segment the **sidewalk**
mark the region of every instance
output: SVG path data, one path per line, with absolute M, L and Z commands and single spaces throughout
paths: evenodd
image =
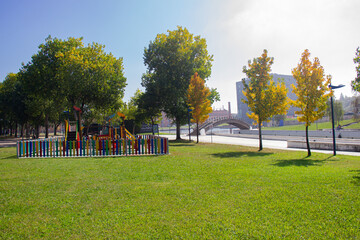
M 20 138 L 16 138 L 11 137 L 7 138 L 0 138 L 0 148 L 7 147 L 16 147 L 17 140 L 18 141 L 22 139 Z
M 213 143 L 226 144 L 247 146 L 254 147 L 259 147 L 259 142 L 257 136 L 252 135 L 252 139 L 248 136 L 236 135 L 228 135 L 224 136 L 214 135 L 199 135 L 199 142 L 208 143 Z M 291 148 L 287 148 L 287 138 L 294 139 L 292 138 L 299 140 L 300 138 L 298 137 L 270 136 L 266 136 L 270 138 L 263 138 L 263 147 L 266 148 L 286 150 L 297 151 L 307 151 L 307 149 Z M 345 155 L 360 156 L 360 152 L 337 151 L 337 155 Z M 311 149 L 312 152 L 317 152 L 329 154 L 333 154 L 332 150 L 323 150 Z M 176 136 L 174 135 L 163 135 L 171 140 L 175 140 Z M 187 140 L 190 138 L 186 135 L 181 135 L 182 139 Z M 196 141 L 196 136 L 191 136 L 191 140 Z M 331 138 L 327 140 L 332 141 Z M 339 142 L 338 138 L 336 142 Z M 276 137 L 277 140 L 274 140 Z

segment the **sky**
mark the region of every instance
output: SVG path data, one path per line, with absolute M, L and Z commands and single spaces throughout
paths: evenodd
M 207 80 L 207 86 L 219 90 L 221 101 L 214 104 L 215 109 L 226 108 L 230 101 L 232 113 L 237 113 L 236 90 L 236 82 L 246 77 L 242 70 L 248 61 L 261 56 L 264 49 L 268 49 L 268 55 L 274 58 L 273 73 L 290 75 L 292 69 L 296 67 L 304 50 L 309 49 L 312 58 L 318 57 L 326 75 L 333 75 L 332 85 L 345 84 L 344 88 L 335 90 L 338 98 L 341 92 L 347 96 L 353 95 L 350 83 L 356 76 L 354 60 L 356 48 L 360 46 L 360 33 L 359 29 L 360 17 L 360 0 L 130 0 L 64 0 L 60 1 L 50 0 L 1 0 L 0 5 L 0 81 L 3 81 L 8 73 L 19 71 L 22 62 L 27 63 L 38 50 L 38 46 L 50 35 L 54 38 L 83 37 L 85 44 L 95 42 L 105 45 L 105 52 L 110 52 L 117 58 L 122 57 L 124 61 L 125 76 L 127 80 L 124 101 L 128 101 L 138 88 L 142 90 L 141 77 L 146 70 L 143 60 L 144 49 L 155 39 L 157 34 L 165 33 L 169 30 L 174 30 L 179 26 L 185 27 L 192 33 L 206 39 L 208 52 L 214 57 L 211 77 Z

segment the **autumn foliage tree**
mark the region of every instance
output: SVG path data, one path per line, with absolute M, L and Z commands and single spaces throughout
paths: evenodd
M 244 90 L 243 93 L 246 98 L 242 101 L 247 104 L 252 114 L 247 114 L 249 118 L 254 120 L 258 124 L 259 130 L 259 151 L 262 151 L 262 138 L 261 129 L 263 121 L 270 121 L 272 116 L 286 114 L 288 107 L 287 89 L 283 82 L 278 82 L 275 86 L 275 84 L 270 73 L 274 59 L 267 56 L 267 50 L 264 50 L 261 57 L 253 59 L 253 62 L 249 61 L 248 68 L 243 67 L 243 71 L 250 80 L 248 83 L 243 79 Z
M 188 90 L 187 91 L 187 102 L 190 107 L 192 116 L 192 122 L 196 123 L 197 143 L 199 142 L 199 124 L 203 123 L 208 119 L 209 115 L 212 111 L 211 105 L 211 101 L 209 99 L 210 92 L 209 88 L 205 86 L 205 81 L 199 76 L 197 71 L 191 78 Z
M 311 152 L 309 143 L 308 132 L 308 127 L 314 122 L 324 116 L 327 105 L 326 104 L 328 98 L 331 94 L 329 87 L 328 87 L 331 81 L 331 77 L 330 75 L 325 78 L 324 74 L 324 70 L 320 63 L 319 59 L 315 57 L 314 62 L 309 61 L 310 52 L 306 49 L 303 53 L 300 62 L 297 67 L 292 70 L 292 73 L 296 81 L 296 86 L 292 84 L 293 92 L 297 95 L 297 100 L 292 101 L 292 106 L 293 105 L 301 110 L 295 111 L 298 116 L 298 122 L 304 122 L 306 127 L 306 139 L 308 154 L 308 156 L 311 156 Z

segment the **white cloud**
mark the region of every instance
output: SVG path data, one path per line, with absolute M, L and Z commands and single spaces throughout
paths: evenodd
M 216 2 L 209 11 L 209 22 L 202 35 L 207 39 L 209 52 L 214 54 L 214 60 L 212 75 L 208 83 L 212 87 L 217 87 L 221 94 L 222 102 L 215 105 L 218 107 L 224 105 L 226 108 L 228 100 L 232 102 L 232 112 L 236 111 L 237 107 L 236 100 L 235 82 L 245 77 L 242 71 L 243 66 L 250 60 L 261 55 L 263 49 L 267 49 L 270 56 L 275 57 L 272 72 L 283 74 L 291 74 L 291 69 L 295 67 L 299 61 L 301 54 L 306 48 L 310 50 L 311 58 L 318 57 L 326 73 L 333 75 L 333 84 L 346 84 L 345 88 L 337 91 L 338 96 L 341 92 L 347 95 L 351 95 L 350 81 L 355 78 L 355 67 L 353 60 L 356 48 L 360 45 L 360 32 L 358 28 L 360 21 L 360 16 L 357 12 L 360 8 L 360 1 L 318 0 L 290 1 L 283 0 L 273 1 L 262 0 L 252 1 L 229 1 Z

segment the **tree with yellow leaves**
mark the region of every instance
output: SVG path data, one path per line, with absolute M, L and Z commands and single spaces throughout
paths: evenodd
M 199 141 L 199 130 L 198 128 L 201 123 L 205 122 L 208 118 L 210 113 L 212 112 L 211 103 L 209 99 L 210 92 L 209 88 L 205 86 L 205 81 L 199 76 L 197 71 L 191 78 L 188 90 L 187 91 L 187 102 L 190 107 L 192 116 L 192 122 L 196 123 L 197 133 L 197 144 Z
M 315 58 L 313 63 L 309 59 L 310 53 L 307 48 L 302 54 L 301 60 L 297 67 L 291 70 L 293 75 L 296 80 L 297 86 L 292 85 L 293 91 L 297 96 L 297 100 L 292 101 L 292 105 L 301 109 L 294 114 L 298 114 L 298 122 L 304 122 L 306 127 L 306 139 L 308 154 L 308 156 L 311 156 L 311 152 L 309 143 L 308 132 L 308 127 L 314 122 L 324 116 L 326 108 L 326 102 L 328 98 L 332 94 L 328 86 L 330 85 L 331 80 L 331 76 L 324 77 L 324 70 L 320 63 L 319 59 Z
M 261 129 L 263 121 L 270 121 L 271 117 L 275 115 L 281 115 L 286 114 L 288 107 L 287 89 L 283 82 L 278 82 L 275 86 L 275 84 L 270 73 L 274 59 L 267 56 L 267 51 L 265 48 L 261 57 L 253 59 L 252 63 L 249 59 L 248 70 L 245 65 L 242 70 L 250 80 L 247 84 L 244 79 L 242 80 L 244 87 L 243 95 L 247 98 L 242 101 L 247 104 L 252 114 L 247 114 L 249 118 L 254 120 L 258 124 L 259 132 L 259 151 L 263 150 Z

